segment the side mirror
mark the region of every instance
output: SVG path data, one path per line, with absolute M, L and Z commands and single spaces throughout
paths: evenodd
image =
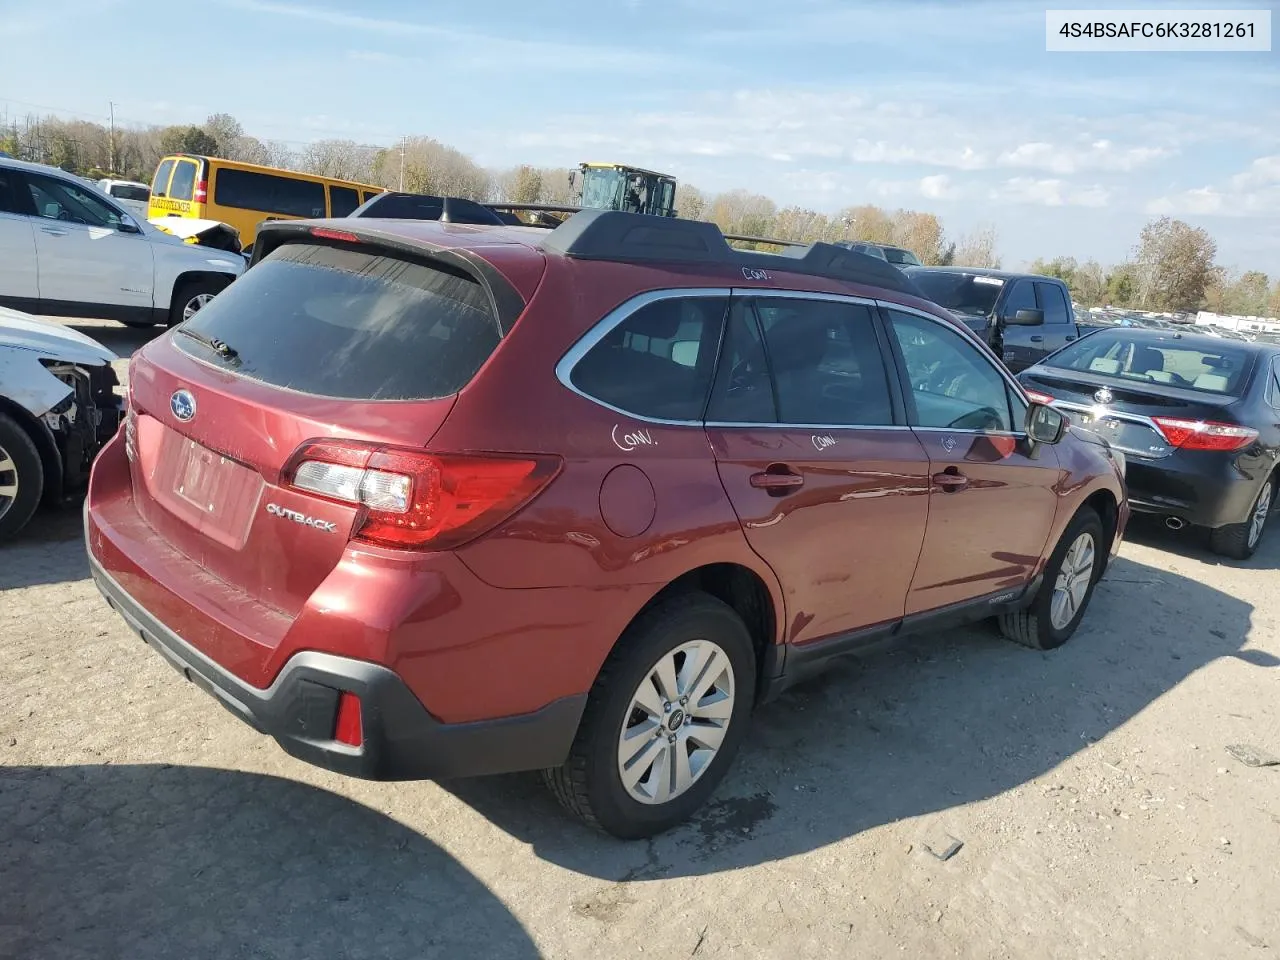
M 1044 310 L 1016 310 L 1012 316 L 1005 316 L 1005 324 L 1012 326 L 1038 326 L 1044 323 Z
M 1037 443 L 1056 444 L 1062 439 L 1067 427 L 1067 421 L 1064 415 L 1050 406 L 1032 402 L 1028 409 L 1025 426 L 1028 437 Z
M 118 225 L 118 231 L 122 233 L 131 234 L 140 234 L 142 231 L 139 225 L 130 217 L 126 216 L 122 216 Z
M 1036 326 L 1044 324 L 1044 311 L 1040 309 L 1019 309 L 1011 316 L 1006 316 L 1005 321 L 1006 325 L 1025 326 Z

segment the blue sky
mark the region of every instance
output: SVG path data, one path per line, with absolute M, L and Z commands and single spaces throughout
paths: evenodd
M 123 122 L 198 122 L 211 112 L 230 112 L 255 136 L 301 142 L 330 136 L 390 144 L 402 134 L 426 134 L 464 150 L 486 165 L 571 165 L 586 159 L 620 160 L 664 170 L 709 192 L 739 187 L 828 212 L 860 202 L 929 210 L 955 235 L 985 223 L 996 227 L 1006 265 L 1058 254 L 1115 262 L 1126 256 L 1145 220 L 1165 212 L 1208 228 L 1218 241 L 1220 263 L 1280 275 L 1280 52 L 1241 54 L 1046 53 L 1043 12 L 1067 3 L 808 0 L 600 0 L 561 2 L 340 0 L 128 0 L 0 0 L 0 109 L 21 115 L 35 104 L 97 119 L 112 99 Z M 1277 3 L 1217 4 L 1201 0 L 1190 9 L 1270 8 L 1278 28 Z M 1094 2 L 1081 7 L 1133 9 L 1144 4 Z

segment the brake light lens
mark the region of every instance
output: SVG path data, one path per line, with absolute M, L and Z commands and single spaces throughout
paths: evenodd
M 362 239 L 353 233 L 345 231 L 321 227 L 313 227 L 310 232 L 314 237 L 353 243 L 360 243 Z
M 417 549 L 449 549 L 477 537 L 512 515 L 539 494 L 561 469 L 559 457 L 529 456 L 432 454 L 420 450 L 387 447 L 346 441 L 324 440 L 306 443 L 292 456 L 283 480 L 298 490 L 362 507 L 352 535 L 355 540 L 390 547 Z
M 1249 447 L 1258 437 L 1258 431 L 1250 427 L 1209 421 L 1196 421 L 1155 416 L 1154 421 L 1170 444 L 1176 448 L 1190 450 L 1233 451 Z
M 1052 404 L 1055 399 L 1053 396 L 1039 391 L 1029 389 L 1024 387 L 1024 392 L 1028 398 L 1034 403 L 1045 405 Z
M 208 185 L 207 180 L 201 180 L 196 183 L 192 200 L 196 203 L 207 203 L 207 197 Z

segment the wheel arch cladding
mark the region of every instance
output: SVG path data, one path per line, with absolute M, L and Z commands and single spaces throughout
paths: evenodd
M 720 600 L 734 610 L 742 619 L 751 637 L 757 665 L 757 698 L 761 692 L 768 677 L 771 654 L 776 648 L 778 628 L 777 610 L 767 584 L 755 571 L 738 563 L 722 562 L 703 565 L 686 572 L 660 589 L 633 617 L 628 627 L 655 606 L 685 593 L 702 592 Z
M 170 307 L 176 305 L 176 299 L 186 285 L 207 281 L 211 281 L 220 285 L 220 289 L 224 289 L 237 278 L 229 274 L 211 270 L 186 270 L 175 277 L 170 296 Z

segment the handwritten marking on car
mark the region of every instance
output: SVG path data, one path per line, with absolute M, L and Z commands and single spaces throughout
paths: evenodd
M 639 430 L 619 435 L 620 425 L 615 424 L 611 434 L 611 438 L 616 446 L 624 452 L 630 452 L 641 446 L 657 446 L 649 430 Z
M 814 435 L 810 438 L 815 449 L 821 452 L 837 444 L 837 440 L 829 435 Z
M 767 281 L 772 279 L 770 274 L 766 271 L 761 269 L 746 267 L 742 267 L 741 270 L 744 279 L 754 281 Z
M 955 449 L 957 442 L 953 436 L 946 436 L 941 442 L 943 449 L 948 453 L 952 452 Z
M 292 520 L 297 523 L 311 527 L 322 532 L 331 533 L 336 532 L 337 526 L 335 522 L 326 521 L 300 513 L 291 509 L 281 507 L 274 503 L 267 503 L 266 510 L 269 514 L 284 519 Z

